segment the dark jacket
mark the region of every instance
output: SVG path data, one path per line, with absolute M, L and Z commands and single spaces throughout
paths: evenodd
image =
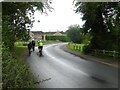
M 35 46 L 35 41 L 32 41 L 32 45 Z
M 32 47 L 32 45 L 31 41 L 28 45 L 28 49 L 31 49 Z

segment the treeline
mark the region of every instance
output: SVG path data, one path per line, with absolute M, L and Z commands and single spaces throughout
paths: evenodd
M 90 34 L 86 33 L 88 34 L 85 34 L 82 27 L 81 29 L 80 26 L 76 24 L 77 25 L 73 25 L 69 26 L 67 31 L 66 32 L 69 39 L 71 41 L 74 43 L 76 43 L 81 44 L 81 43 L 85 44 L 89 44 L 89 43 L 91 39 L 91 38 Z
M 88 51 L 92 49 L 94 50 L 97 49 L 103 50 L 103 49 L 107 50 L 111 50 L 120 51 L 120 18 L 120 3 L 116 2 L 80 2 L 77 0 L 75 0 L 74 4 L 76 8 L 75 12 L 78 13 L 79 13 L 83 16 L 82 19 L 85 22 L 82 28 L 76 27 L 77 26 L 71 27 L 69 27 L 68 32 L 68 36 L 72 39 L 70 40 L 76 43 L 83 43 L 83 42 L 87 37 L 87 40 L 89 44 L 86 48 L 86 51 Z M 75 30 L 77 32 L 72 33 L 70 32 L 74 32 L 71 30 Z M 73 34 L 71 37 L 70 33 Z M 85 36 L 86 35 L 88 36 Z
M 46 40 L 56 40 L 64 42 L 68 42 L 69 41 L 69 37 L 68 39 L 67 35 L 47 35 L 46 38 Z
M 45 3 L 41 2 L 37 3 L 39 2 L 2 2 L 2 36 L 3 44 L 8 48 L 12 50 L 14 47 L 14 43 L 19 40 L 24 41 L 25 41 L 29 40 L 30 36 L 29 37 L 29 32 L 32 27 L 35 20 L 34 21 L 35 16 L 34 18 L 34 12 L 38 10 L 39 11 L 42 13 L 46 13 L 46 9 L 52 10 L 51 9 L 51 8 L 48 1 L 44 2 Z

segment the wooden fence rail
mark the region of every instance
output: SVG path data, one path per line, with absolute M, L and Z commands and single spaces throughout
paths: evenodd
M 91 52 L 91 54 L 96 55 L 101 55 L 115 57 L 120 57 L 120 52 L 118 52 L 114 50 L 115 51 L 102 50 L 90 50 Z M 85 45 L 77 44 L 73 44 L 69 43 L 68 45 L 73 49 L 79 51 L 83 51 L 83 49 Z
M 92 54 L 98 55 L 102 55 L 115 57 L 120 57 L 120 53 L 114 50 L 115 51 L 102 50 L 91 50 L 92 52 Z

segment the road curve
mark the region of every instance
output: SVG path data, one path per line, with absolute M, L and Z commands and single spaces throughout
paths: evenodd
M 33 51 L 31 55 L 31 56 L 28 57 L 27 61 L 30 67 L 31 72 L 34 73 L 35 77 L 38 79 L 38 83 L 36 83 L 37 87 L 40 88 L 117 88 L 118 86 L 118 70 L 115 68 L 111 67 L 95 62 L 87 60 L 83 60 L 82 58 L 78 57 L 66 52 L 59 48 L 65 43 L 61 43 L 63 44 L 57 44 L 45 45 L 43 49 L 43 56 L 39 58 L 37 46 L 34 53 Z

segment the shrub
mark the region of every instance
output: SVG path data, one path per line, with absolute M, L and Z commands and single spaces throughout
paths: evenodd
M 46 40 L 57 40 L 65 42 L 68 42 L 69 40 L 67 36 L 65 35 L 60 36 L 48 35 L 50 36 L 46 36 Z
M 12 52 L 10 52 L 5 48 L 3 48 L 2 53 L 2 72 L 3 70 L 2 75 L 3 87 L 4 89 L 9 88 L 29 88 L 34 87 L 34 79 L 30 77 L 32 77 L 32 75 L 30 76 L 31 73 L 29 72 L 28 67 L 23 60 L 21 60 L 15 57 L 10 53 Z

